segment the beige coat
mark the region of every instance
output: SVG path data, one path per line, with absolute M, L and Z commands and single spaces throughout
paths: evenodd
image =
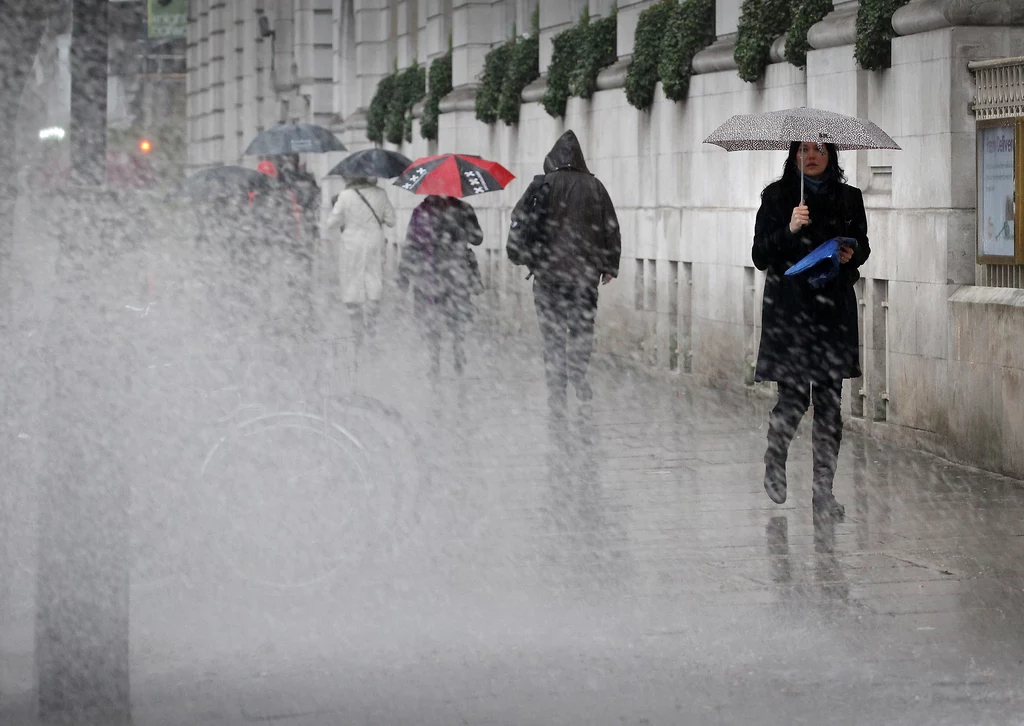
M 339 276 L 343 302 L 347 304 L 362 304 L 381 300 L 383 287 L 383 269 L 386 240 L 384 227 L 394 227 L 396 223 L 395 211 L 384 190 L 375 185 L 357 184 L 348 188 L 340 194 L 326 224 L 327 231 L 338 250 Z

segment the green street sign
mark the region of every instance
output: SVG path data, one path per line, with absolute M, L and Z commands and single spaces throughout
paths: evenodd
M 148 0 L 148 37 L 153 38 L 187 38 L 187 0 Z

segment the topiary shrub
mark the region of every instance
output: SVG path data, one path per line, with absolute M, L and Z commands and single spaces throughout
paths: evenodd
M 661 0 L 654 5 L 642 11 L 638 19 L 635 35 L 633 57 L 627 70 L 625 82 L 625 90 L 627 101 L 637 109 L 645 110 L 651 106 L 654 100 L 656 85 L 660 78 L 659 68 L 663 45 L 668 36 L 668 21 L 678 4 L 678 0 Z
M 485 58 L 484 69 L 480 85 L 476 92 L 475 103 L 476 118 L 482 122 L 490 124 L 495 122 L 498 117 L 498 105 L 500 100 L 501 90 L 511 55 L 512 47 L 510 43 L 502 43 L 489 51 Z
M 692 59 L 695 54 L 715 41 L 715 7 L 714 0 L 685 0 L 681 4 L 677 4 L 670 12 L 662 45 L 661 58 L 659 64 L 659 74 L 666 97 L 677 102 L 687 98 L 692 70 Z
M 513 40 L 507 69 L 502 83 L 497 115 L 507 125 L 517 124 L 519 120 L 523 89 L 539 77 L 539 4 L 534 12 L 530 36 Z
M 769 61 L 769 52 L 773 41 L 787 31 L 792 13 L 788 0 L 744 0 L 741 7 L 741 14 L 738 26 L 738 36 L 734 54 L 740 77 L 746 82 L 757 82 L 762 78 Z
M 597 77 L 600 71 L 615 62 L 617 55 L 616 47 L 617 29 L 617 6 L 613 5 L 610 14 L 606 17 L 591 23 L 589 16 L 589 11 L 585 9 L 581 18 L 582 38 L 574 69 L 570 74 L 569 91 L 573 96 L 588 99 L 597 91 Z
M 891 41 L 896 35 L 891 22 L 892 17 L 896 10 L 906 4 L 907 0 L 861 0 L 856 21 L 856 38 L 854 54 L 859 65 L 865 70 L 880 70 L 891 66 Z
M 393 74 L 393 79 L 384 132 L 384 136 L 387 141 L 394 144 L 401 144 L 403 140 L 412 142 L 412 109 L 426 94 L 426 71 L 415 62 L 411 67 Z
M 385 129 L 387 123 L 390 103 L 393 93 L 397 72 L 380 79 L 367 111 L 367 126 L 366 135 L 369 140 L 377 144 L 383 144 Z
M 434 60 L 430 66 L 428 95 L 422 115 L 420 132 L 422 137 L 427 140 L 437 140 L 438 136 L 439 107 L 441 99 L 452 91 L 452 63 L 451 52 Z
M 785 53 L 786 60 L 795 66 L 803 68 L 806 64 L 806 56 L 811 47 L 807 40 L 807 34 L 811 26 L 823 19 L 833 8 L 832 0 L 798 0 L 794 6 L 792 22 L 787 34 Z
M 577 57 L 583 34 L 583 30 L 579 24 L 565 30 L 556 35 L 553 40 L 553 53 L 547 76 L 547 87 L 541 102 L 546 112 L 553 117 L 565 117 L 566 103 L 569 96 L 569 84 L 570 76 L 576 65 Z

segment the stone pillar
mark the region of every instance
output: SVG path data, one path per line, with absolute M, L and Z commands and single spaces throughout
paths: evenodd
M 389 40 L 390 26 L 389 0 L 356 0 L 354 9 L 357 76 L 357 108 L 366 108 L 375 93 L 378 81 L 393 70 L 394 60 Z
M 549 2 L 541 3 L 540 26 L 540 68 L 542 75 L 546 74 L 551 61 L 553 49 L 552 41 L 557 34 L 577 23 L 584 8 L 588 6 L 586 0 L 563 0 L 559 2 Z
M 632 58 L 636 26 L 640 15 L 644 10 L 654 4 L 655 0 L 623 0 L 618 3 L 617 34 L 617 54 L 620 59 L 628 59 Z M 591 13 L 594 12 L 592 3 Z
M 533 14 L 539 3 L 539 0 L 510 0 L 514 5 L 514 22 L 519 35 L 528 34 L 531 30 Z
M 347 119 L 357 108 L 358 81 L 356 60 L 355 23 L 354 0 L 334 0 L 335 49 L 334 58 L 334 110 L 341 119 Z
M 725 70 L 733 70 L 737 68 L 734 56 L 737 35 L 737 31 L 741 8 L 741 0 L 717 0 L 715 21 L 716 27 L 716 41 L 711 45 L 695 54 L 692 62 L 692 66 L 695 73 L 708 73 Z
M 224 147 L 225 125 L 225 74 L 226 30 L 226 0 L 211 0 L 209 16 L 209 60 L 208 64 L 209 80 L 208 103 L 207 109 L 209 122 L 207 139 L 208 143 L 208 159 L 213 162 L 225 161 Z
M 452 0 L 418 0 L 418 17 L 420 25 L 418 48 L 418 55 L 422 64 L 428 64 L 436 58 L 444 55 L 449 49 L 449 39 L 452 35 L 452 21 L 453 15 Z
M 406 68 L 419 60 L 419 53 L 418 48 L 419 42 L 419 0 L 399 0 L 398 4 L 397 25 L 397 59 L 399 68 Z
M 334 98 L 333 85 L 333 0 L 298 0 L 295 19 L 295 53 L 299 94 L 308 101 L 309 117 L 304 120 L 323 125 L 329 125 L 334 114 L 333 105 Z
M 477 86 L 477 78 L 484 65 L 484 59 L 492 44 L 494 29 L 492 22 L 492 6 L 490 0 L 454 0 L 452 7 L 453 64 L 452 77 L 454 89 Z

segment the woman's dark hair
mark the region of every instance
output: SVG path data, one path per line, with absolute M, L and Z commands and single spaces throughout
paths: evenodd
M 786 185 L 794 184 L 799 186 L 800 174 L 797 158 L 802 142 L 792 142 L 789 151 L 784 167 L 781 181 Z M 824 144 L 828 152 L 828 160 L 826 172 L 830 184 L 837 184 L 846 182 L 845 174 L 839 163 L 837 149 L 833 143 Z

